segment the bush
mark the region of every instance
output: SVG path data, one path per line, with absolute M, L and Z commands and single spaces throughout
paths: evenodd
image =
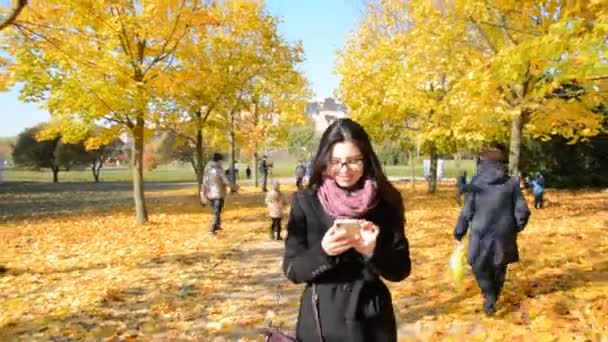
M 144 152 L 143 161 L 143 166 L 146 171 L 151 171 L 157 168 L 157 162 L 155 154 L 153 151 L 146 151 Z
M 530 175 L 540 172 L 544 175 L 546 186 L 554 188 L 569 188 L 602 187 L 608 186 L 608 135 L 602 135 L 593 138 L 589 141 L 575 144 L 568 144 L 566 139 L 559 137 L 554 137 L 548 141 L 531 141 L 525 144 L 523 151 L 521 167 L 523 175 Z

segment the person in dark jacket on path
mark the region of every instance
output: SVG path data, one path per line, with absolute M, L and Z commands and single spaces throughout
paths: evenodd
M 303 161 L 299 161 L 295 169 L 296 186 L 298 190 L 302 190 L 303 186 L 303 181 L 305 174 L 306 170 Z
M 339 119 L 329 126 L 323 135 L 313 163 L 313 169 L 308 186 L 294 195 L 287 226 L 288 233 L 285 243 L 283 270 L 287 278 L 293 282 L 306 284 L 300 303 L 296 332 L 297 341 L 319 341 L 321 335 L 324 342 L 348 341 L 353 342 L 397 341 L 397 330 L 391 295 L 381 278 L 395 282 L 404 280 L 410 274 L 411 264 L 408 245 L 404 229 L 405 222 L 404 205 L 399 191 L 387 180 L 367 134 L 359 124 L 349 119 Z M 350 235 L 336 226 L 335 219 L 358 219 L 360 227 L 356 234 Z
M 265 155 L 264 154 L 261 161 L 259 166 L 259 170 L 261 174 L 262 179 L 261 184 L 263 193 L 268 191 L 267 186 L 268 176 L 270 167 L 267 160 L 267 156 Z
M 460 242 L 470 227 L 468 254 L 468 260 L 484 297 L 483 309 L 487 315 L 493 315 L 496 310 L 496 303 L 499 297 L 506 277 L 507 264 L 519 261 L 517 241 L 517 234 L 523 230 L 527 224 L 530 213 L 529 209 L 519 185 L 519 179 L 510 177 L 506 174 L 504 162 L 504 154 L 498 149 L 488 149 L 482 151 L 478 172 L 471 181 L 471 192 L 466 195 L 465 204 L 458 219 L 454 233 L 455 239 Z

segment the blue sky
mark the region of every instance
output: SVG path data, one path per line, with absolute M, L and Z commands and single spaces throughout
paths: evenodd
M 316 99 L 321 99 L 332 96 L 339 80 L 333 73 L 336 51 L 342 48 L 348 33 L 354 31 L 364 9 L 363 0 L 267 0 L 267 7 L 272 15 L 281 17 L 282 22 L 279 26 L 280 33 L 290 42 L 301 40 L 304 46 L 306 59 L 301 68 L 311 83 Z M 18 100 L 19 93 L 16 89 L 6 93 L 0 92 L 0 115 L 3 119 L 0 128 L 0 137 L 16 135 L 25 128 L 47 120 L 49 116 L 47 112 L 39 109 L 37 104 L 23 103 Z M 0 0 L 0 6 L 6 6 L 9 0 Z

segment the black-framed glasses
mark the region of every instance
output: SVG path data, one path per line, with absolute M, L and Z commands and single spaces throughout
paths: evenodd
M 338 170 L 342 169 L 342 167 L 346 166 L 348 170 L 359 169 L 363 166 L 363 158 L 352 158 L 344 161 L 343 161 L 336 159 L 330 159 L 329 164 L 329 165 L 332 169 L 336 169 Z

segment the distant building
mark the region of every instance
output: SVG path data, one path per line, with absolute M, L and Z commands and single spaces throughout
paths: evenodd
M 306 112 L 307 116 L 313 120 L 316 134 L 321 134 L 332 123 L 336 120 L 341 118 L 348 117 L 347 107 L 342 104 L 338 103 L 332 98 L 327 98 L 323 101 L 311 102 L 307 103 Z

